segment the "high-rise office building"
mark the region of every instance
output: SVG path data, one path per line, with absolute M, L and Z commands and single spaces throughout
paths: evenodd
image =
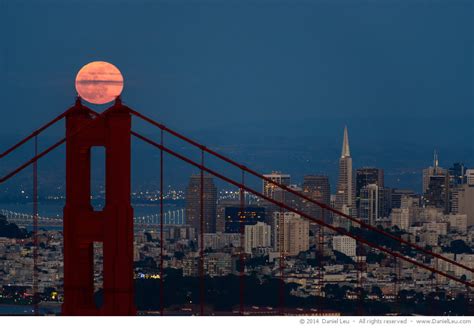
M 265 174 L 264 176 L 272 181 L 285 186 L 289 186 L 290 184 L 290 175 L 288 174 L 283 174 L 280 172 L 275 171 L 270 174 Z M 262 191 L 263 195 L 272 198 L 274 197 L 274 191 L 280 189 L 279 187 L 278 187 L 274 184 L 265 180 L 263 180 L 263 187 Z
M 303 194 L 309 198 L 329 206 L 330 204 L 330 188 L 329 179 L 327 176 L 317 175 L 305 175 L 303 181 L 302 190 Z M 306 213 L 310 215 L 315 218 L 324 219 L 327 223 L 330 214 L 328 211 L 324 211 L 318 206 L 313 203 L 303 200 L 303 207 Z
M 343 142 L 341 156 L 339 160 L 339 172 L 337 188 L 335 197 L 335 205 L 337 209 L 346 214 L 351 215 L 356 215 L 355 198 L 355 185 L 353 177 L 352 164 L 352 158 L 350 152 L 347 126 L 344 130 Z M 345 228 L 349 229 L 351 225 L 349 221 L 334 215 L 334 224 Z
M 266 189 L 267 195 L 276 201 L 280 202 L 289 206 L 294 209 L 301 210 L 303 209 L 303 199 L 300 197 L 292 193 L 277 187 L 273 188 L 271 184 L 264 183 L 264 193 Z M 273 213 L 277 211 L 281 211 L 280 207 L 266 200 L 262 200 L 259 205 L 265 208 L 266 218 L 266 223 L 273 227 Z M 284 175 L 281 179 L 277 176 L 281 173 L 274 173 L 272 180 L 279 181 L 289 189 L 299 193 L 303 193 L 301 187 L 294 185 L 290 185 L 289 175 Z
M 469 226 L 474 225 L 474 185 L 471 186 L 467 184 L 463 184 L 453 189 L 452 202 L 452 213 L 457 214 L 467 214 L 467 225 Z
M 302 209 L 303 207 L 303 199 L 300 197 L 290 192 L 278 188 L 273 191 L 273 199 L 283 203 L 295 209 Z M 302 188 L 296 185 L 288 185 L 289 189 L 298 193 L 302 193 L 303 192 Z
M 375 184 L 382 188 L 384 187 L 384 170 L 379 168 L 369 167 L 364 167 L 356 170 L 356 195 L 357 197 L 361 188 L 367 185 L 371 184 Z
M 474 186 L 474 169 L 467 169 L 465 175 L 465 183 L 470 186 Z
M 201 221 L 201 175 L 192 175 L 189 180 L 189 183 L 186 189 L 186 223 L 194 227 L 197 233 L 200 233 Z M 204 175 L 203 180 L 203 213 L 204 233 L 212 233 L 216 232 L 216 220 L 217 212 L 216 214 L 217 202 L 217 190 L 212 177 L 208 175 Z
M 446 174 L 446 170 L 440 167 L 439 164 L 438 154 L 435 150 L 434 152 L 433 159 L 433 166 L 423 169 L 422 186 L 422 193 L 425 194 L 428 188 L 430 181 L 430 177 L 435 176 L 445 176 Z
M 356 185 L 355 191 L 356 203 L 356 207 L 358 211 L 358 215 L 361 216 L 360 211 L 360 193 L 362 188 L 371 184 L 375 184 L 380 188 L 384 188 L 384 173 L 383 169 L 376 168 L 372 167 L 364 167 L 356 170 L 356 181 L 355 185 Z
M 394 208 L 401 208 L 402 198 L 405 196 L 409 197 L 416 198 L 418 197 L 414 191 L 413 190 L 405 189 L 392 189 L 391 194 L 391 207 Z
M 372 225 L 376 225 L 377 221 L 380 219 L 388 216 L 390 212 L 389 199 L 390 201 L 390 189 L 386 189 L 375 184 L 370 184 L 361 188 L 360 193 L 359 217 L 365 220 L 368 224 Z
M 336 198 L 336 205 L 340 210 L 344 206 L 351 208 L 354 208 L 355 200 L 355 195 L 353 175 L 352 166 L 352 159 L 350 151 L 347 126 L 344 130 L 343 144 L 341 155 L 339 162 L 339 172 L 337 188 Z
M 220 199 L 222 200 L 218 200 L 217 206 L 216 227 L 216 232 L 225 232 L 225 209 L 228 207 L 239 207 L 240 209 L 241 204 L 240 199 Z
M 448 169 L 450 175 L 451 183 L 453 187 L 458 185 L 467 184 L 466 168 L 463 163 L 454 163 L 452 167 Z
M 275 212 L 274 215 L 273 233 L 274 245 L 274 251 L 281 252 L 288 256 L 295 256 L 302 252 L 309 250 L 309 222 L 296 213 L 288 212 Z
M 446 214 L 450 212 L 450 195 L 449 176 L 446 172 L 446 175 L 434 175 L 429 177 L 429 182 L 428 187 L 423 196 L 424 205 L 439 208 L 444 209 Z
M 438 155 L 435 150 L 433 160 L 433 165 L 423 170 L 423 205 L 444 209 L 445 213 L 450 213 L 450 178 L 448 170 L 443 169 L 439 165 Z
M 265 208 L 261 207 L 250 206 L 246 206 L 242 211 L 242 207 L 225 207 L 225 233 L 240 233 L 241 229 L 242 228 L 248 225 L 254 225 L 258 222 L 265 222 Z
M 474 170 L 470 170 L 465 167 L 463 163 L 458 162 L 453 164 L 453 166 L 446 171 L 446 175 L 445 201 L 445 213 L 451 213 L 453 205 L 453 190 L 460 186 L 465 184 L 469 184 L 474 185 Z

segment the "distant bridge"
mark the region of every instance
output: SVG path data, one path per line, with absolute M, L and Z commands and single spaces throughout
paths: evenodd
M 6 217 L 8 221 L 15 224 L 20 227 L 31 227 L 33 224 L 33 214 L 29 213 L 16 212 L 14 211 L 4 209 L 0 209 L 0 214 Z M 160 214 L 152 214 L 150 215 L 134 217 L 134 223 L 135 229 L 158 228 L 160 224 Z M 185 209 L 178 209 L 176 210 L 169 210 L 163 213 L 164 225 L 184 225 L 185 221 Z M 39 227 L 59 228 L 63 226 L 63 217 L 52 217 L 38 216 L 38 223 Z

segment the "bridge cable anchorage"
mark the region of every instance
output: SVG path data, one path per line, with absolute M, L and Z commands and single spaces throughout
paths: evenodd
M 38 249 L 39 245 L 38 238 L 38 164 L 36 160 L 33 165 L 33 294 L 34 312 L 35 316 L 39 315 L 39 300 L 38 282 L 39 278 L 38 271 Z M 38 154 L 38 137 L 36 134 L 34 137 L 34 152 L 35 158 Z
M 64 137 L 46 149 L 35 156 L 6 175 L 0 178 L 0 184 L 5 182 L 23 170 L 30 165 L 34 163 L 61 145 L 66 142 L 66 137 Z M 81 128 L 75 131 L 71 136 L 75 136 L 83 130 L 89 128 L 95 124 L 97 124 L 98 120 L 94 120 L 87 124 Z M 100 119 L 104 117 L 107 110 L 99 114 L 92 110 L 88 108 L 86 108 L 90 113 L 96 115 L 96 118 Z M 59 117 L 63 117 L 67 114 L 69 110 L 67 110 L 57 118 L 44 126 L 47 127 L 51 126 L 53 121 L 57 122 Z M 9 153 L 17 148 L 25 142 L 18 143 L 7 151 Z M 25 139 L 31 139 L 30 137 Z
M 240 213 L 239 217 L 240 227 L 239 226 L 240 232 L 240 245 L 239 264 L 240 268 L 239 273 L 240 277 L 239 281 L 240 285 L 240 315 L 244 315 L 244 290 L 245 276 L 244 278 L 245 270 L 245 258 L 244 260 L 245 252 L 245 236 L 244 238 L 245 230 L 245 224 L 244 220 L 246 220 L 248 214 L 245 210 L 245 192 L 243 188 L 239 188 L 240 206 Z M 245 171 L 241 170 L 241 184 L 245 186 Z
M 244 166 L 237 162 L 211 149 L 206 147 L 191 139 L 167 127 L 140 113 L 130 109 L 131 114 L 157 127 L 162 128 L 171 135 L 188 143 L 234 166 L 244 170 L 248 173 L 279 188 L 304 200 L 316 205 L 321 208 L 355 223 L 362 227 L 372 231 L 417 250 L 418 251 L 431 256 L 436 257 L 455 266 L 462 268 L 470 272 L 474 273 L 474 269 L 426 249 L 383 230 L 371 225 L 340 211 L 333 208 L 326 204 L 313 199 L 300 192 L 294 190 L 287 186 L 272 180 L 272 179 L 264 176 L 256 171 Z
M 133 131 L 132 130 L 131 134 L 145 142 L 159 149 L 163 148 L 165 152 L 199 169 L 202 169 L 208 173 L 222 180 L 239 188 L 241 187 L 246 191 L 268 201 L 276 206 L 280 206 L 289 211 L 298 214 L 306 219 L 324 227 L 346 236 L 350 237 L 370 247 L 403 260 L 414 265 L 434 273 L 436 273 L 466 286 L 474 287 L 474 284 L 463 280 L 452 275 L 433 268 L 423 263 L 417 261 L 409 257 L 391 250 L 383 246 L 367 240 L 344 229 L 341 229 L 323 221 L 315 218 L 306 213 L 292 207 L 288 205 L 273 199 L 247 186 L 244 186 L 238 182 L 221 174 L 182 155 L 173 150 L 161 145 L 146 137 Z M 433 253 L 435 257 L 442 257 L 437 254 Z
M 201 158 L 200 181 L 200 242 L 201 240 L 200 247 L 200 290 L 200 315 L 203 316 L 204 314 L 204 298 L 205 288 L 204 283 L 205 285 L 204 268 L 204 226 L 205 228 L 204 219 L 204 169 L 203 171 L 204 163 L 204 151 L 202 148 L 201 153 Z
M 164 236 L 163 229 L 164 219 L 163 200 L 164 194 L 163 196 L 163 191 L 164 181 L 163 183 L 164 175 L 164 169 L 163 165 L 164 161 L 163 153 L 163 149 L 160 149 L 160 315 L 163 316 L 164 312 L 164 269 L 163 265 L 164 263 L 163 259 L 164 253 Z M 160 139 L 161 146 L 165 145 L 164 144 L 164 132 L 161 128 Z

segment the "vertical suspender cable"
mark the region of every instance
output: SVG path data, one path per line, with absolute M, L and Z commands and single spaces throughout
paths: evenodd
M 164 217 L 163 200 L 164 194 L 163 190 L 164 182 L 163 184 L 164 174 L 164 169 L 163 165 L 164 161 L 163 158 L 164 154 L 163 151 L 163 147 L 160 150 L 160 315 L 164 315 L 164 269 L 163 264 L 164 264 L 163 260 L 164 252 L 164 236 L 163 231 Z M 164 132 L 161 128 L 161 147 L 164 143 Z
M 396 305 L 395 308 L 398 306 L 397 297 L 398 299 L 399 286 L 398 266 L 399 265 L 398 260 L 395 256 L 393 259 L 394 259 L 394 301 Z
M 363 315 L 364 313 L 363 300 L 363 292 L 362 277 L 363 263 L 362 258 L 363 254 L 362 250 L 363 246 L 362 244 L 356 241 L 356 259 L 357 281 L 357 300 L 356 315 Z
M 245 210 L 245 192 L 243 188 L 245 182 L 244 177 L 245 179 L 245 173 L 242 169 L 241 177 L 240 198 L 240 213 L 239 217 L 240 229 L 240 241 L 241 245 L 240 250 L 240 281 L 240 315 L 244 315 L 244 275 L 245 263 L 244 259 L 245 243 L 245 236 L 244 238 L 245 230 L 245 224 L 244 220 L 248 219 L 247 214 Z
M 33 164 L 33 241 L 34 245 L 33 246 L 33 291 L 34 313 L 36 316 L 39 315 L 39 301 L 40 301 L 38 293 L 38 245 L 39 247 L 38 238 L 38 187 L 37 164 L 37 159 Z M 36 134 L 34 140 L 34 146 L 35 158 L 38 154 L 38 138 Z
M 323 299 L 324 277 L 324 267 L 323 263 L 324 253 L 324 228 L 319 225 L 318 230 L 317 247 L 316 251 L 318 256 L 314 259 L 318 261 L 317 265 L 318 265 L 317 273 L 318 281 L 318 314 L 321 315 L 323 310 Z M 324 221 L 326 221 L 325 216 L 325 210 L 323 207 L 321 210 L 322 216 Z
M 398 309 L 400 316 L 401 314 L 401 304 L 399 295 L 401 290 L 401 286 L 402 276 L 401 272 L 402 268 L 402 262 L 397 258 L 397 281 L 398 286 L 396 295 L 396 299 L 395 299 L 398 305 Z
M 280 206 L 279 232 L 279 236 L 278 241 L 280 244 L 280 258 L 279 262 L 280 278 L 280 288 L 279 292 L 280 310 L 280 314 L 284 316 L 285 300 L 285 290 L 284 269 L 284 265 L 286 248 L 285 237 L 285 227 L 286 221 L 284 208 Z M 282 195 L 282 203 L 285 203 L 285 191 L 280 188 Z
M 201 158 L 200 181 L 200 263 L 199 261 L 200 267 L 199 266 L 200 276 L 200 315 L 203 316 L 204 314 L 204 230 L 205 226 L 204 221 L 204 172 L 202 168 L 204 165 L 204 151 L 202 148 L 201 153 Z

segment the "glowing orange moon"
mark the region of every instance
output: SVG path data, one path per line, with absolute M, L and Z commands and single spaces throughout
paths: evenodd
M 110 63 L 102 61 L 94 61 L 82 67 L 76 77 L 75 84 L 77 92 L 82 99 L 94 104 L 104 104 L 115 100 L 121 93 L 123 89 L 123 77 L 120 71 L 117 67 Z

